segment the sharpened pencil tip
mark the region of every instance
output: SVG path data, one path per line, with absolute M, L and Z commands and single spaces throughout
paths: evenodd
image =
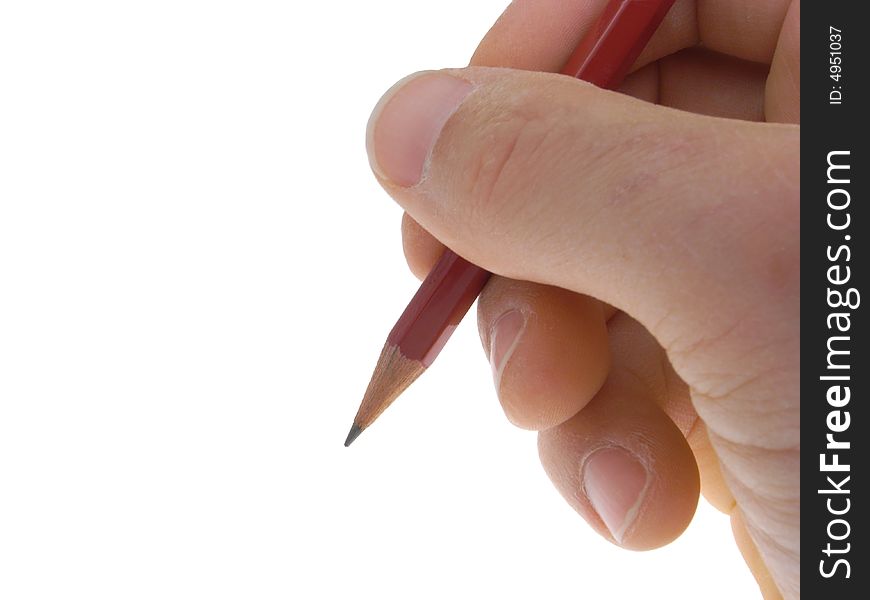
M 353 424 L 345 441 L 344 446 L 347 447 L 356 440 L 363 431 L 363 428 L 359 427 L 357 424 Z

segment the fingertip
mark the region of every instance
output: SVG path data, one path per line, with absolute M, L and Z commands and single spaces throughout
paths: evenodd
M 474 87 L 471 82 L 445 72 L 426 71 L 413 74 L 399 81 L 386 92 L 371 114 L 367 128 L 366 145 L 371 168 L 383 183 L 404 188 L 413 187 L 420 182 L 430 155 L 444 125 Z
M 646 397 L 646 393 L 626 372 L 611 376 L 594 400 L 573 418 L 558 426 L 539 433 L 539 452 L 543 466 L 558 490 L 573 508 L 602 536 L 625 549 L 646 550 L 660 547 L 672 541 L 684 531 L 694 515 L 699 495 L 699 475 L 692 453 L 682 433 L 659 407 Z
M 539 430 L 555 426 L 573 416 L 594 396 L 606 378 L 610 359 L 604 310 L 596 300 L 555 287 L 494 277 L 481 295 L 478 306 L 478 319 L 481 338 L 493 369 L 493 376 L 499 399 L 507 417 L 514 424 L 525 429 Z

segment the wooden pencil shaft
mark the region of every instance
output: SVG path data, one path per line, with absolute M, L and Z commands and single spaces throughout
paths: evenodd
M 604 11 L 590 31 L 581 42 L 563 68 L 561 73 L 592 83 L 599 87 L 610 89 L 617 87 L 622 81 L 643 50 L 676 0 L 613 0 L 605 7 Z
M 403 354 L 411 360 L 419 360 L 426 368 L 430 365 L 479 294 L 491 274 L 450 251 L 446 250 L 422 284 L 388 337 L 387 342 L 400 347 Z

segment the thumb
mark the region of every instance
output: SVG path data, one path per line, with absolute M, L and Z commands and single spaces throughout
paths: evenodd
M 457 253 L 499 275 L 559 286 L 596 297 L 621 308 L 642 322 L 670 351 L 697 346 L 701 335 L 713 338 L 733 327 L 733 314 L 743 314 L 758 302 L 759 287 L 747 281 L 772 278 L 785 296 L 798 276 L 782 261 L 783 252 L 798 241 L 797 203 L 798 127 L 742 122 L 695 115 L 652 105 L 563 76 L 511 70 L 473 67 L 412 75 L 395 85 L 378 104 L 370 120 L 367 143 L 372 167 L 384 187 L 417 222 Z M 772 286 L 768 283 L 759 288 L 767 294 Z

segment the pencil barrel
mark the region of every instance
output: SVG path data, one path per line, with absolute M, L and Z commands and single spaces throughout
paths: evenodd
M 399 347 L 403 355 L 412 360 L 419 360 L 428 368 L 477 297 L 490 276 L 489 272 L 467 261 L 450 250 L 446 250 L 419 288 L 386 340 Z
M 617 87 L 622 81 L 639 56 L 673 4 L 675 0 L 614 0 L 609 3 L 602 14 L 568 60 L 561 73 L 592 83 L 600 88 L 611 89 Z

